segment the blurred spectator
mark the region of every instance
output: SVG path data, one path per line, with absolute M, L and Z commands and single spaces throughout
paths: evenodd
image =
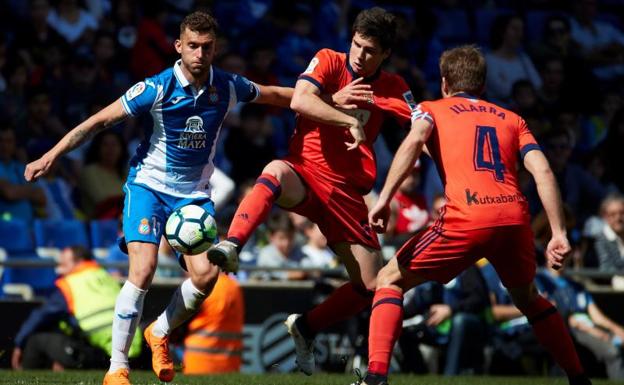
M 275 49 L 272 44 L 265 43 L 263 44 L 258 44 L 251 47 L 248 57 L 248 68 L 245 76 L 256 83 L 268 85 L 278 85 L 279 81 L 277 76 L 274 71 L 276 55 Z
M 85 166 L 80 177 L 79 187 L 81 191 L 83 209 L 89 218 L 105 219 L 116 218 L 120 215 L 123 207 L 123 185 L 127 170 L 127 162 L 128 156 L 124 141 L 120 134 L 109 130 L 95 136 L 86 153 Z
M 586 171 L 578 165 L 569 161 L 572 151 L 572 139 L 570 133 L 564 130 L 558 130 L 548 134 L 544 141 L 545 154 L 555 175 L 561 194 L 563 202 L 569 206 L 573 215 L 577 220 L 577 225 L 582 227 L 585 220 L 597 210 L 599 203 L 606 194 L 605 188 Z M 541 210 L 537 193 L 534 182 L 530 182 L 526 194 L 530 204 L 531 212 L 534 215 Z
M 598 151 L 604 154 L 605 160 L 607 178 L 614 183 L 618 187 L 619 191 L 624 192 L 624 173 L 621 166 L 624 162 L 624 151 L 622 151 L 622 143 L 624 143 L 624 108 L 621 108 L 614 116 L 609 127 L 605 140 L 599 145 Z
M 311 15 L 307 9 L 297 9 L 290 15 L 289 19 L 291 23 L 289 29 L 281 42 L 277 48 L 277 55 L 280 59 L 278 63 L 285 83 L 294 85 L 296 79 L 306 68 L 310 59 L 316 54 L 319 45 L 310 38 L 311 30 Z
M 210 374 L 239 372 L 241 367 L 243 348 L 244 300 L 242 290 L 236 281 L 228 275 L 221 273 L 210 295 L 203 303 L 199 311 L 189 323 L 187 336 L 184 340 L 183 374 Z
M 19 219 L 30 222 L 33 218 L 34 214 L 34 208 L 46 205 L 46 197 L 44 193 L 40 188 L 33 184 L 27 184 L 24 178 L 25 164 L 15 159 L 17 150 L 15 133 L 11 128 L 0 126 L 0 219 L 4 220 Z
M 551 119 L 555 117 L 560 111 L 565 110 L 576 104 L 571 101 L 570 87 L 566 88 L 566 77 L 563 60 L 553 57 L 545 60 L 540 67 L 542 77 L 543 81 L 542 86 L 538 91 L 539 102 L 545 113 Z
M 170 56 L 174 55 L 175 51 L 173 43 L 166 33 L 164 27 L 167 16 L 166 10 L 160 2 L 143 2 L 144 17 L 139 24 L 136 41 L 131 54 L 130 68 L 135 79 L 143 79 L 161 71 L 167 66 L 170 61 Z
M 57 7 L 49 11 L 48 16 L 48 24 L 70 44 L 74 44 L 78 42 L 83 38 L 85 34 L 98 28 L 98 23 L 96 18 L 91 14 L 85 10 L 80 8 L 77 0 L 60 0 Z
M 304 257 L 300 247 L 294 242 L 295 234 L 295 227 L 287 213 L 281 210 L 271 214 L 267 222 L 269 234 L 269 244 L 261 249 L 259 253 L 257 265 L 260 267 L 285 268 L 294 268 L 301 267 L 300 263 Z M 306 273 L 299 271 L 274 271 L 272 272 L 254 274 L 253 276 L 257 278 L 285 280 L 297 280 L 306 278 Z
M 19 60 L 15 60 L 6 67 L 6 87 L 4 91 L 0 93 L 0 116 L 5 122 L 9 122 L 13 124 L 18 124 L 27 118 L 27 102 L 28 70 L 26 64 Z
M 587 150 L 592 150 L 600 144 L 605 138 L 612 123 L 615 116 L 616 112 L 624 107 L 624 102 L 620 90 L 611 89 L 601 93 L 599 106 L 600 110 L 598 113 L 587 117 L 582 123 L 582 132 L 580 140 L 583 146 Z
M 50 6 L 48 0 L 30 0 L 29 15 L 30 17 L 26 25 L 18 26 L 19 30 L 14 43 L 14 47 L 20 59 L 24 61 L 32 76 L 36 79 L 42 76 L 43 67 L 46 62 L 46 56 L 50 53 L 51 47 L 60 47 L 64 48 L 66 44 L 62 37 L 53 29 L 48 25 L 48 18 L 50 10 Z
M 571 333 L 576 342 L 590 350 L 598 360 L 605 364 L 609 379 L 618 380 L 624 379 L 624 366 L 622 344 L 624 337 L 624 328 L 605 315 L 594 301 L 592 296 L 583 285 L 564 275 L 565 267 L 555 270 L 549 267 L 539 271 L 536 280 L 541 282 L 541 286 L 550 300 L 555 302 L 559 310 L 565 318 L 567 316 Z
M 87 249 L 79 246 L 65 248 L 60 254 L 57 269 L 60 277 L 56 282 L 55 290 L 41 307 L 33 311 L 21 327 L 15 338 L 15 346 L 10 363 L 14 369 L 47 369 L 62 370 L 66 368 L 79 369 L 107 367 L 112 344 L 112 321 L 116 296 L 120 289 L 119 283 L 95 262 Z M 130 357 L 136 357 L 141 352 L 141 335 L 137 332 L 130 348 Z
M 28 113 L 26 120 L 20 123 L 20 132 L 18 132 L 20 140 L 25 146 L 28 153 L 32 159 L 35 153 L 44 153 L 43 148 L 49 149 L 68 131 L 59 118 L 52 111 L 52 103 L 50 94 L 45 89 L 35 89 L 29 94 Z
M 604 271 L 619 273 L 624 276 L 624 196 L 620 195 L 609 195 L 602 203 L 600 209 L 600 214 L 605 223 L 602 229 L 602 232 L 598 233 L 594 244 L 595 250 L 599 260 L 599 268 Z
M 596 0 L 575 0 L 573 8 L 574 10 L 574 16 L 571 20 L 571 33 L 572 37 L 581 47 L 583 53 L 589 62 L 594 68 L 594 74 L 599 78 L 605 80 L 613 79 L 624 75 L 624 33 L 614 26 L 609 23 L 595 20 L 598 13 Z
M 302 252 L 305 256 L 301 261 L 301 266 L 308 268 L 333 268 L 337 267 L 338 263 L 334 254 L 328 246 L 326 237 L 322 233 L 316 224 L 306 219 L 304 223 L 301 226 L 308 242 L 302 247 Z
M 265 165 L 276 157 L 275 149 L 273 145 L 271 136 L 273 129 L 270 121 L 267 116 L 266 110 L 263 106 L 249 103 L 243 106 L 240 113 L 240 126 L 232 127 L 224 143 L 225 152 L 231 164 L 230 177 L 237 183 L 250 179 L 255 178 L 260 175 Z
M 524 374 L 541 375 L 541 363 L 548 360 L 548 353 L 538 342 L 527 319 L 514 304 L 508 291 L 503 285 L 495 269 L 490 263 L 486 262 L 480 269 L 487 285 L 491 301 L 491 310 L 494 323 L 492 331 L 492 343 L 493 351 L 490 372 L 496 375 Z
M 417 314 L 422 314 L 424 318 L 414 318 L 423 321 L 418 323 L 404 321 L 404 325 L 413 325 L 404 330 L 399 343 L 404 355 L 407 360 L 415 360 L 404 369 L 422 366 L 417 363 L 419 360 L 418 343 L 427 343 L 435 345 L 446 345 L 446 360 L 443 373 L 449 375 L 483 373 L 483 349 L 485 345 L 486 329 L 486 317 L 489 310 L 489 300 L 487 288 L 484 279 L 476 265 L 472 265 L 451 281 L 441 288 L 439 283 L 432 282 L 419 286 L 407 292 L 404 298 L 404 318 L 410 318 Z
M 529 80 L 537 90 L 541 87 L 542 81 L 530 58 L 524 51 L 522 47 L 524 32 L 524 23 L 521 17 L 516 15 L 501 15 L 495 21 L 491 30 L 491 51 L 486 55 L 487 69 L 486 91 L 488 100 L 505 105 L 509 105 L 513 84 L 517 81 L 523 79 Z
M 391 212 L 384 238 L 384 244 L 389 244 L 397 246 L 401 245 L 415 233 L 426 226 L 430 220 L 425 198 L 420 191 L 420 161 L 417 161 L 411 173 L 403 182 L 400 186 L 391 203 Z
M 46 219 L 55 220 L 74 219 L 78 213 L 73 200 L 73 191 L 74 187 L 59 173 L 60 163 L 54 163 L 47 174 L 43 177 L 37 180 L 36 185 L 44 191 L 46 197 L 45 214 Z

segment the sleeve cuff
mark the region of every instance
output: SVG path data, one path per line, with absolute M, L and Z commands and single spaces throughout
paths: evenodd
M 124 97 L 123 96 L 119 99 L 121 99 L 122 105 L 127 114 L 131 116 L 135 116 L 135 115 L 131 110 Z
M 323 91 L 323 87 L 321 83 L 316 79 L 310 76 L 306 75 L 300 75 L 298 79 L 299 80 L 306 80 L 310 82 L 316 86 L 322 93 Z
M 528 152 L 529 152 L 533 150 L 537 150 L 541 151 L 541 147 L 537 144 L 535 143 L 530 143 L 521 148 L 520 151 L 521 158 L 524 158 Z

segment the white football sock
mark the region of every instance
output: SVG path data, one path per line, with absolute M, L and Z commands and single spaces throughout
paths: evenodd
M 162 337 L 168 335 L 174 329 L 179 326 L 195 314 L 199 309 L 207 295 L 194 286 L 189 278 L 184 281 L 177 289 L 174 293 L 170 302 L 164 312 L 158 318 L 152 332 L 155 337 Z
M 115 371 L 121 368 L 128 368 L 128 353 L 135 333 L 141 317 L 145 295 L 147 291 L 139 288 L 127 280 L 121 289 L 116 301 L 112 329 L 112 348 L 109 372 Z

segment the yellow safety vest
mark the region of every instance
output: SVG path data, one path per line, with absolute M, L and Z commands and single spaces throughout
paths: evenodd
M 116 299 L 120 291 L 120 286 L 116 279 L 114 278 L 94 261 L 86 261 L 81 263 L 68 274 L 58 279 L 55 284 L 60 290 L 65 298 L 71 315 L 77 320 L 79 328 L 87 338 L 91 345 L 102 348 L 110 357 L 112 345 L 112 324 Z M 129 353 L 130 357 L 139 356 L 141 348 L 141 334 L 136 332 Z

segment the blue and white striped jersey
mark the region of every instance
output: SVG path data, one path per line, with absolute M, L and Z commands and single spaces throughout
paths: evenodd
M 209 80 L 205 86 L 199 91 L 186 79 L 182 72 L 180 59 L 173 67 L 134 85 L 120 98 L 127 114 L 134 116 L 147 112 L 151 114 L 153 121 L 153 126 L 139 146 L 130 163 L 128 182 L 143 185 L 151 189 L 174 196 L 191 198 L 210 197 L 210 186 L 209 181 L 214 169 L 213 161 L 218 136 L 227 113 L 239 102 L 249 102 L 255 100 L 259 95 L 258 87 L 243 76 L 231 74 L 211 66 Z

